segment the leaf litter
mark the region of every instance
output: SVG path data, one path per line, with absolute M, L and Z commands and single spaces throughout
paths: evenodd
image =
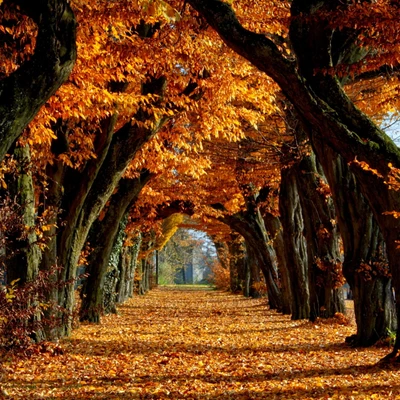
M 273 399 L 400 399 L 400 373 L 397 365 L 382 366 L 375 364 L 391 350 L 387 347 L 377 346 L 365 349 L 354 349 L 344 344 L 345 337 L 354 333 L 355 325 L 342 325 L 340 320 L 318 321 L 314 323 L 306 321 L 292 321 L 289 317 L 267 309 L 266 299 L 250 299 L 220 291 L 206 290 L 186 290 L 161 287 L 142 297 L 135 297 L 119 307 L 118 314 L 105 316 L 101 325 L 82 324 L 70 337 L 28 358 L 6 356 L 1 369 L 1 398 L 10 399 Z

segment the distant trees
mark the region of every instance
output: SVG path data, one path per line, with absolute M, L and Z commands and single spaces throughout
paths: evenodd
M 212 248 L 212 242 L 199 232 L 187 229 L 179 229 L 166 244 L 164 248 L 159 253 L 159 284 L 192 284 L 207 283 L 207 279 L 210 272 L 210 268 L 215 259 L 216 255 Z

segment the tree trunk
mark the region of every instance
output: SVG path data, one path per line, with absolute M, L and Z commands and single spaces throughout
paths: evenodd
M 304 155 L 299 164 L 295 166 L 297 173 L 297 180 L 302 208 L 305 236 L 307 245 L 310 297 L 310 320 L 312 321 L 319 317 L 329 318 L 334 316 L 336 312 L 345 313 L 344 300 L 341 287 L 343 283 L 342 274 L 342 265 L 339 244 L 339 233 L 336 225 L 334 205 L 329 190 L 313 153 L 309 155 Z
M 140 249 L 141 241 L 141 235 L 137 234 L 133 241 L 133 244 L 129 247 L 130 251 L 130 263 L 129 263 L 126 275 L 126 280 L 124 285 L 121 284 L 117 289 L 118 293 L 125 293 L 125 300 L 133 296 L 135 288 L 135 274 L 139 263 L 138 261 L 138 257 Z M 124 289 L 125 286 L 125 291 Z
M 215 246 L 218 259 L 219 262 L 224 269 L 228 269 L 229 267 L 229 258 L 230 254 L 229 247 L 228 243 L 214 239 L 213 242 Z
M 87 269 L 88 276 L 82 288 L 82 293 L 81 320 L 93 322 L 99 322 L 102 312 L 104 279 L 108 268 L 111 252 L 116 241 L 118 230 L 122 230 L 120 242 L 124 234 L 125 223 L 122 223 L 124 216 L 136 200 L 141 190 L 149 180 L 151 176 L 148 170 L 143 170 L 138 178 L 121 180 L 117 191 L 111 198 L 104 217 L 100 220 L 98 219 L 93 225 L 89 239 L 90 246 L 93 248 L 89 257 Z M 124 270 L 120 271 L 119 279 L 125 279 Z
M 243 291 L 243 295 L 246 297 L 250 297 L 250 290 L 251 274 L 247 255 L 247 251 L 245 251 L 244 266 L 244 278 Z
M 258 211 L 255 215 L 246 213 L 243 218 L 238 218 L 234 216 L 235 220 L 231 226 L 243 236 L 246 244 L 247 262 L 250 263 L 250 268 L 253 274 L 261 270 L 264 276 L 268 294 L 269 305 L 272 310 L 280 310 L 282 307 L 281 294 L 278 285 L 278 279 L 277 268 L 275 262 L 275 258 L 268 244 L 268 238 L 261 215 Z
M 279 275 L 279 281 L 281 282 L 282 304 L 282 314 L 291 315 L 291 306 L 292 300 L 290 278 L 287 264 L 285 247 L 283 237 L 283 229 L 279 217 L 275 216 L 268 212 L 264 212 L 263 218 L 268 232 L 270 233 L 272 244 L 275 250 L 277 260 Z
M 250 185 L 243 185 L 242 192 L 245 193 L 246 210 L 237 213 L 233 215 L 226 214 L 219 219 L 244 238 L 246 247 L 246 263 L 249 268 L 252 281 L 250 288 L 250 296 L 259 297 L 257 282 L 259 282 L 259 271 L 261 270 L 264 276 L 268 294 L 269 306 L 272 309 L 281 310 L 282 304 L 275 253 L 269 239 L 257 200 L 258 195 L 254 193 Z M 214 208 L 226 211 L 222 205 L 218 204 L 213 204 Z
M 19 278 L 18 285 L 21 285 L 36 278 L 39 270 L 39 265 L 41 257 L 41 253 L 37 243 L 37 236 L 35 232 L 35 197 L 31 171 L 30 170 L 30 150 L 28 145 L 21 147 L 16 147 L 14 151 L 15 159 L 17 163 L 18 172 L 17 176 L 12 176 L 8 186 L 10 191 L 10 196 L 15 199 L 19 208 L 14 211 L 20 214 L 19 224 L 13 227 L 13 231 L 8 234 L 7 242 L 8 246 L 7 257 L 7 284 Z
M 68 141 L 69 129 L 63 121 L 57 121 L 53 128 L 57 138 L 52 144 L 51 149 L 56 160 L 52 165 L 47 166 L 48 186 L 43 195 L 41 215 L 53 214 L 52 220 L 54 225 L 48 233 L 49 244 L 44 253 L 41 266 L 41 270 L 48 270 L 57 265 L 62 268 L 62 258 L 69 250 L 61 245 L 61 239 L 74 231 L 79 215 L 85 203 L 88 193 L 96 179 L 109 149 L 117 119 L 117 115 L 113 115 L 101 122 L 101 127 L 97 133 L 94 145 L 95 151 L 97 157 L 88 161 L 82 173 L 69 168 L 61 161 L 57 160 L 58 156 L 69 151 L 69 145 Z M 65 307 L 65 292 L 74 295 L 75 274 L 68 277 L 61 271 L 57 279 L 64 285 L 50 293 L 49 301 Z M 67 316 L 71 315 L 72 309 L 65 308 L 67 315 L 61 315 L 55 316 L 64 320 L 61 326 L 53 330 L 53 340 L 64 335 L 70 330 L 71 318 Z
M 260 288 L 261 281 L 260 272 L 260 268 L 258 260 L 259 258 L 256 249 L 249 243 L 245 240 L 246 256 L 246 260 L 248 271 L 249 276 L 248 291 L 248 297 L 257 298 L 262 297 L 261 286 Z
M 45 103 L 68 78 L 76 59 L 76 23 L 74 15 L 67 0 L 46 0 L 34 2 L 18 0 L 13 1 L 9 0 L 3 3 L 16 5 L 22 13 L 33 19 L 37 25 L 38 29 L 34 54 L 15 71 L 0 81 L 0 160 L 2 160 L 7 152 L 25 128 Z
M 158 286 L 159 282 L 159 250 L 156 249 L 155 252 L 155 286 Z
M 147 257 L 141 260 L 141 279 L 139 283 L 139 295 L 145 295 L 150 289 L 150 282 L 151 264 L 148 259 L 148 257 Z M 184 270 L 183 268 L 183 272 L 184 274 Z
M 104 293 L 102 297 L 103 303 L 101 306 L 102 312 L 105 314 L 117 314 L 116 303 L 116 289 L 117 283 L 119 279 L 119 270 L 117 265 L 110 263 L 109 268 L 104 279 Z M 96 322 L 95 320 L 91 322 Z
M 117 297 L 117 303 L 121 304 L 127 300 L 129 296 L 128 294 L 130 278 L 131 278 L 130 273 L 130 269 L 133 262 L 132 257 L 132 246 L 128 247 L 124 245 L 121 250 L 119 262 L 119 278 L 116 289 Z
M 278 284 L 278 277 L 276 264 L 276 260 L 271 248 L 268 243 L 268 238 L 264 223 L 259 210 L 255 210 L 254 213 L 250 212 L 224 217 L 224 219 L 229 226 L 237 232 L 241 234 L 245 240 L 246 246 L 247 262 L 251 271 L 252 279 L 259 279 L 259 271 L 261 270 L 264 276 L 267 289 L 270 308 L 280 310 L 282 306 L 280 290 Z M 254 289 L 250 289 L 250 295 L 258 295 Z
M 240 240 L 239 235 L 231 234 L 231 240 L 228 242 L 229 256 L 230 286 L 230 291 L 233 293 L 239 292 L 243 290 L 245 278 L 245 260 L 243 244 Z
M 308 265 L 307 246 L 305 238 L 303 234 L 304 226 L 300 200 L 298 189 L 295 169 L 291 166 L 282 170 L 281 175 L 281 182 L 279 202 L 279 207 L 283 229 L 283 237 L 285 248 L 287 264 L 290 278 L 292 301 L 291 306 L 293 320 L 310 318 L 309 286 L 308 279 Z
M 391 282 L 385 248 L 380 231 L 370 208 L 360 191 L 355 178 L 346 162 L 333 151 L 318 141 L 313 141 L 314 147 L 319 156 L 331 188 L 337 214 L 337 220 L 343 241 L 344 251 L 343 273 L 352 290 L 357 327 L 357 333 L 348 339 L 354 346 L 368 346 L 373 344 L 382 337 L 387 335 L 387 330 L 395 331 L 397 325 L 394 300 L 391 288 Z
M 31 162 L 29 145 L 21 146 L 17 146 L 14 150 L 14 156 L 17 163 L 17 173 L 11 177 L 9 184 L 10 197 L 16 201 L 18 207 L 14 212 L 18 213 L 20 218 L 11 232 L 7 235 L 6 268 L 6 273 L 7 283 L 17 280 L 17 285 L 23 285 L 36 279 L 38 275 L 41 256 L 41 252 L 37 242 L 38 238 L 35 230 L 36 226 L 35 207 L 35 196 L 31 171 Z M 32 317 L 31 321 L 34 331 L 31 338 L 38 342 L 45 339 L 46 335 L 45 331 L 39 321 L 43 318 L 38 310 Z M 39 302 L 38 297 L 44 293 L 38 293 L 26 299 L 26 307 L 37 307 Z M 43 309 L 39 305 L 38 309 Z M 49 288 L 45 288 L 41 290 L 46 290 Z

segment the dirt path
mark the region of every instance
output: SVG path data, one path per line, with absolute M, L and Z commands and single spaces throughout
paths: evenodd
M 354 350 L 343 345 L 344 339 L 354 328 L 333 323 L 314 324 L 304 321 L 291 321 L 288 317 L 266 310 L 265 301 L 249 299 L 216 291 L 187 291 L 168 289 L 157 289 L 143 297 L 136 297 L 119 309 L 119 315 L 105 317 L 101 326 L 82 325 L 69 340 L 62 342 L 63 354 L 53 355 L 50 350 L 27 360 L 9 360 L 4 367 L 6 371 L 0 384 L 8 399 L 227 399 L 400 399 L 400 368 L 396 366 L 381 368 L 372 365 L 388 352 L 388 348 Z

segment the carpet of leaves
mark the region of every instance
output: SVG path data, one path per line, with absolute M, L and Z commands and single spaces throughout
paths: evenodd
M 375 364 L 390 350 L 386 347 L 375 347 L 367 349 L 352 349 L 344 344 L 344 338 L 354 332 L 354 326 L 345 326 L 334 320 L 323 322 L 291 321 L 289 317 L 268 310 L 264 299 L 249 299 L 214 290 L 182 290 L 170 288 L 159 288 L 142 297 L 135 297 L 119 308 L 119 314 L 105 317 L 101 325 L 82 325 L 74 332 L 72 337 L 29 358 L 7 357 L 2 366 L 1 397 L 9 399 L 254 399 L 400 399 L 400 369 L 397 365 L 381 366 Z

